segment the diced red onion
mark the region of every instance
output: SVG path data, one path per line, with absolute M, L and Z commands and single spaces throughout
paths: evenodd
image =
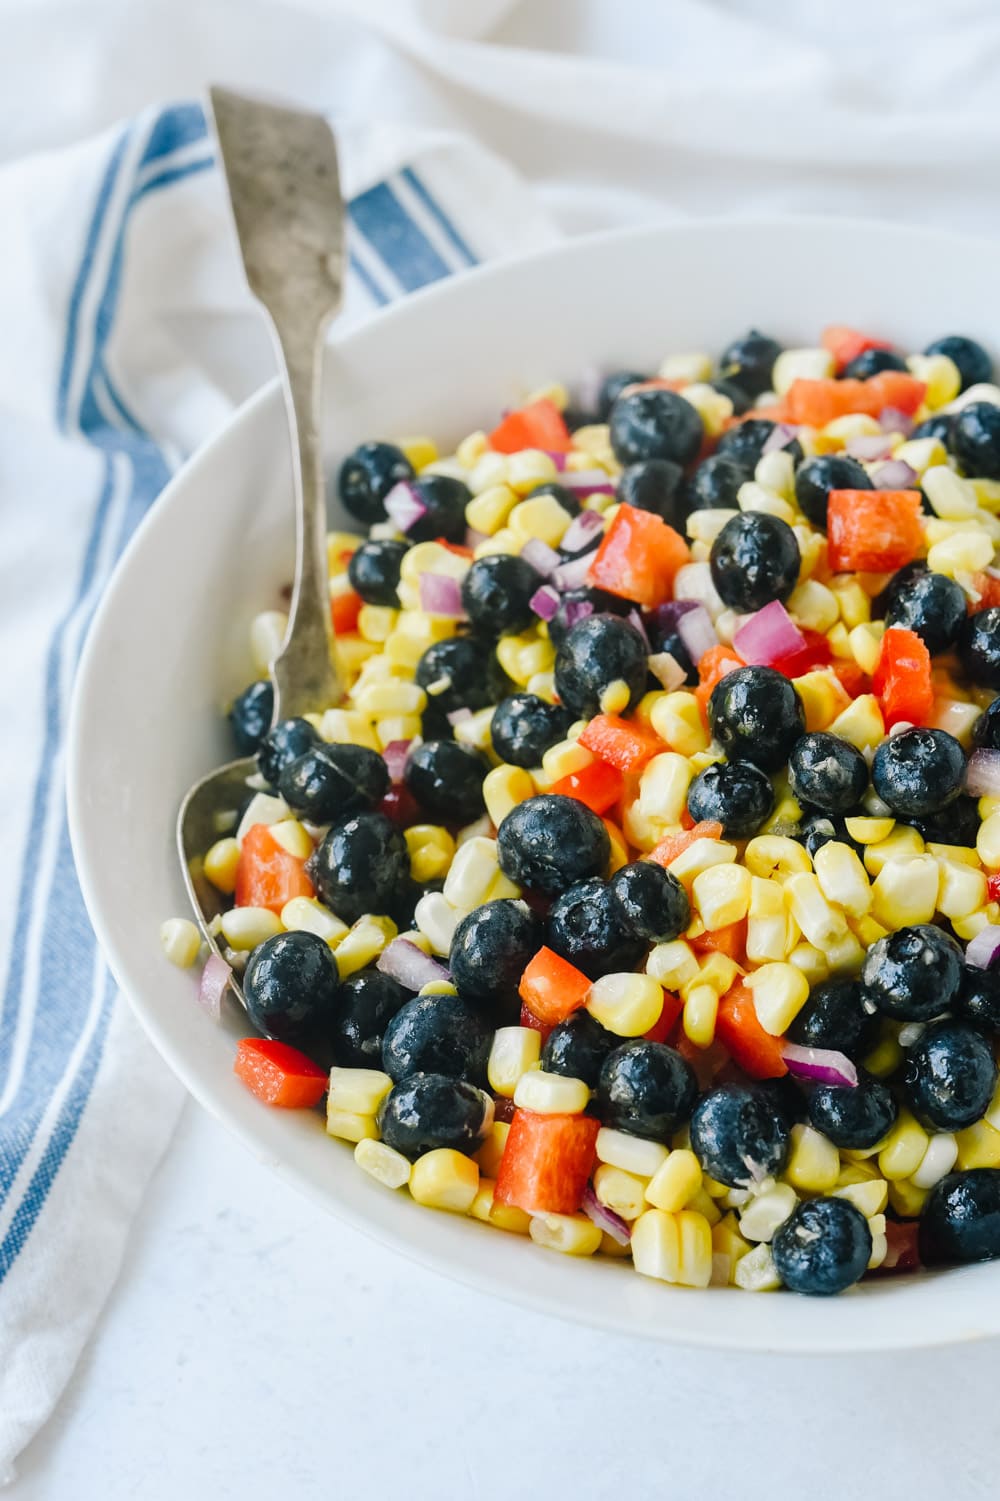
M 626 617 L 628 621 L 636 630 L 642 638 L 645 644 L 648 653 L 651 649 L 651 644 L 643 621 L 641 615 L 637 609 L 633 607 L 628 613 Z
M 397 785 L 403 781 L 405 767 L 412 741 L 411 739 L 390 741 L 383 750 L 383 757 L 393 783 Z
M 858 1083 L 857 1069 L 853 1062 L 843 1053 L 835 1050 L 808 1047 L 786 1042 L 782 1046 L 782 1055 L 790 1073 L 796 1076 L 817 1082 L 846 1087 L 856 1087 Z
M 481 532 L 471 527 L 467 527 L 464 541 L 464 545 L 473 550 L 483 542 L 487 540 L 487 534 Z
M 885 431 L 892 433 L 900 433 L 907 437 L 911 434 L 915 426 L 913 419 L 901 410 L 893 407 L 882 408 L 879 419 L 880 424 Z
M 461 618 L 466 615 L 461 598 L 461 588 L 458 580 L 448 575 L 422 572 L 419 581 L 421 608 L 427 613 L 450 618 Z
M 595 608 L 592 602 L 585 600 L 576 600 L 568 602 L 565 606 L 565 618 L 567 629 L 571 628 L 581 620 L 594 613 Z
M 428 507 L 409 481 L 401 481 L 394 486 L 386 497 L 384 504 L 387 515 L 392 520 L 399 530 L 405 533 L 423 516 L 427 513 Z
M 761 456 L 786 448 L 790 442 L 796 438 L 798 433 L 798 427 L 787 423 L 778 422 L 761 447 Z
M 453 727 L 472 718 L 472 711 L 467 707 L 461 707 L 446 714 L 446 718 Z
M 918 478 L 917 472 L 906 461 L 891 459 L 880 465 L 872 477 L 875 490 L 893 490 L 913 488 Z
M 425 985 L 433 982 L 450 979 L 450 972 L 443 964 L 427 955 L 409 939 L 398 937 L 390 942 L 376 961 L 376 969 L 396 980 L 406 989 L 418 991 Z
M 578 588 L 586 584 L 593 559 L 593 554 L 588 552 L 572 559 L 562 562 L 551 576 L 553 583 L 559 588 L 564 590 Z
M 1000 953 L 1000 925 L 987 925 L 968 943 L 965 954 L 966 962 L 974 968 L 988 969 Z
M 985 748 L 973 750 L 969 758 L 967 767 L 965 789 L 971 795 L 977 797 L 987 796 L 992 797 L 1000 796 L 1000 750 Z
M 888 458 L 892 451 L 892 441 L 886 434 L 859 434 L 848 439 L 845 445 L 845 451 L 850 457 L 869 462 L 873 462 Z
M 608 1234 L 619 1244 L 623 1246 L 629 1245 L 631 1236 L 629 1225 L 623 1218 L 600 1202 L 593 1188 L 592 1184 L 588 1183 L 581 1205 L 583 1211 L 596 1226 Z
M 660 605 L 647 613 L 651 625 L 656 633 L 665 635 L 676 631 L 679 618 L 684 614 L 698 607 L 698 601 L 694 599 L 676 599 Z
M 520 555 L 526 562 L 545 578 L 549 578 L 560 565 L 562 561 L 558 552 L 539 538 L 530 538 L 522 547 Z
M 198 1002 L 214 1021 L 220 1021 L 222 998 L 229 984 L 233 972 L 229 964 L 219 955 L 213 952 L 209 956 L 201 973 L 197 996 Z
M 718 637 L 707 609 L 699 604 L 692 610 L 686 612 L 679 616 L 677 626 L 678 633 L 695 667 L 706 652 L 718 643 Z
M 557 612 L 560 604 L 560 596 L 557 590 L 550 585 L 543 585 L 532 596 L 529 601 L 530 609 L 544 621 L 550 621 Z
M 748 665 L 770 666 L 777 661 L 802 649 L 807 641 L 780 601 L 773 600 L 748 618 L 733 635 L 733 647 Z
M 648 656 L 648 668 L 667 691 L 672 691 L 684 685 L 686 678 L 686 671 L 668 651 Z
M 589 544 L 597 532 L 604 528 L 604 518 L 598 511 L 582 510 L 573 520 L 562 539 L 561 546 L 566 552 L 574 553 L 578 552 Z
M 714 621 L 726 608 L 715 588 L 709 563 L 705 561 L 685 564 L 677 571 L 674 580 L 673 589 L 675 601 L 693 601 L 704 606 Z
M 566 467 L 566 455 L 563 451 L 541 450 L 552 460 L 558 472 L 562 473 Z
M 587 493 L 616 494 L 616 489 L 605 470 L 596 468 L 591 470 L 577 471 L 565 471 L 561 483 L 575 492 Z

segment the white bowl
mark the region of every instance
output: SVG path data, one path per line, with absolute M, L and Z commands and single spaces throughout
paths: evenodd
M 69 796 L 72 837 L 87 907 L 117 977 L 157 1048 L 199 1101 L 237 1133 L 258 1156 L 315 1196 L 324 1208 L 447 1276 L 596 1327 L 707 1346 L 804 1352 L 890 1349 L 966 1340 L 1000 1332 L 1000 1265 L 877 1280 L 834 1300 L 677 1289 L 642 1278 L 620 1262 L 566 1259 L 468 1220 L 427 1211 L 369 1180 L 313 1114 L 268 1110 L 252 1098 L 231 1072 L 236 1040 L 249 1029 L 234 1007 L 216 1027 L 195 1004 L 195 979 L 164 962 L 157 937 L 161 919 L 186 911 L 174 845 L 174 814 L 189 783 L 232 753 L 219 705 L 249 681 L 248 622 L 290 574 L 292 525 L 285 417 L 278 388 L 271 385 L 245 406 L 220 435 L 175 477 L 138 532 L 109 585 L 91 632 L 78 677 L 71 730 Z M 330 350 L 325 391 L 326 439 L 331 463 L 362 439 L 427 432 L 445 445 L 484 425 L 527 390 L 555 377 L 569 381 L 594 364 L 652 369 L 667 352 L 719 348 L 753 324 L 792 344 L 814 344 L 825 322 L 847 322 L 918 349 L 936 335 L 967 331 L 1000 351 L 995 245 L 887 225 L 815 220 L 693 225 L 603 236 L 456 277 L 387 310 Z

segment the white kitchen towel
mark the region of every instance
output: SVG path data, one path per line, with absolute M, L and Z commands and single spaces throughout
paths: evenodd
M 177 464 L 273 371 L 268 342 L 242 280 L 203 112 L 196 103 L 146 113 L 92 143 L 27 161 L 0 171 L 0 215 L 8 245 L 0 285 L 0 517 L 0 632 L 4 670 L 0 682 L 0 823 L 5 831 L 0 873 L 0 1479 L 12 1478 L 14 1457 L 53 1408 L 116 1276 L 132 1214 L 176 1121 L 182 1094 L 119 997 L 87 921 L 69 849 L 63 788 L 66 716 L 74 672 L 85 630 L 114 562 Z M 499 251 L 545 243 L 554 230 L 507 167 L 480 148 L 441 133 L 345 127 L 341 133 L 343 176 L 350 202 L 348 320 Z

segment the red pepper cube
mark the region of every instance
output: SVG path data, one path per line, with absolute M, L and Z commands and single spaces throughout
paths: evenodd
M 737 983 L 721 998 L 716 1023 L 716 1039 L 724 1045 L 734 1061 L 753 1078 L 763 1079 L 784 1076 L 788 1071 L 782 1052 L 781 1039 L 770 1036 L 758 1021 L 751 990 L 741 983 Z
M 684 539 L 658 515 L 622 503 L 596 552 L 588 574 L 588 583 L 647 608 L 654 608 L 671 598 L 673 580 L 680 567 L 690 561 L 690 552 Z
M 924 401 L 927 389 L 926 383 L 903 371 L 883 371 L 866 380 L 871 412 L 878 417 L 884 410 L 889 409 L 913 416 Z
M 551 400 L 542 398 L 523 407 L 509 412 L 488 436 L 489 445 L 495 451 L 509 454 L 525 449 L 539 449 L 551 452 L 567 452 L 570 446 L 570 434 L 561 413 Z
M 287 902 L 296 897 L 314 895 L 314 887 L 304 868 L 305 862 L 289 853 L 274 839 L 266 825 L 254 824 L 243 838 L 237 869 L 234 905 L 266 908 L 279 915 Z
M 601 1123 L 586 1115 L 546 1114 L 516 1109 L 510 1126 L 497 1175 L 494 1202 L 515 1206 L 529 1213 L 571 1214 L 579 1210 L 594 1163 L 596 1140 Z
M 334 632 L 338 635 L 356 633 L 359 615 L 364 602 L 359 594 L 352 590 L 334 595 L 331 599 L 331 619 Z
M 916 490 L 892 491 L 835 490 L 830 493 L 828 508 L 829 565 L 834 572 L 857 571 L 880 572 L 893 571 L 912 561 L 924 551 L 925 542 L 922 521 L 920 492 Z
M 641 769 L 653 756 L 663 750 L 664 746 L 657 736 L 637 725 L 614 715 L 597 715 L 587 724 L 579 738 L 579 743 L 601 760 L 625 774 Z
M 915 725 L 925 724 L 932 711 L 934 698 L 931 676 L 931 658 L 925 643 L 916 632 L 900 627 L 889 627 L 882 637 L 879 659 L 872 685 L 888 727 L 905 720 Z
M 578 771 L 572 772 L 554 782 L 549 790 L 551 794 L 573 797 L 582 802 L 596 814 L 601 815 L 614 805 L 622 795 L 624 780 L 620 771 L 603 761 L 598 760 Z
M 683 1012 L 683 1002 L 680 997 L 669 991 L 664 991 L 663 1002 L 663 1008 L 657 1022 L 643 1036 L 644 1041 L 666 1042 Z
M 327 1073 L 300 1051 L 280 1041 L 253 1037 L 240 1040 L 234 1062 L 234 1072 L 254 1095 L 265 1104 L 280 1108 L 314 1108 L 320 1101 L 327 1089 Z
M 889 342 L 865 334 L 848 326 L 830 325 L 823 329 L 821 341 L 823 347 L 833 356 L 838 374 L 859 355 L 869 350 L 888 350 L 892 347 Z
M 714 688 L 726 675 L 746 665 L 733 648 L 721 643 L 710 648 L 701 658 L 698 664 L 699 683 L 694 692 L 700 707 L 703 720 L 708 724 L 708 703 Z
M 721 839 L 724 825 L 714 820 L 707 820 L 694 824 L 688 829 L 673 835 L 668 835 L 658 843 L 647 857 L 666 868 L 693 843 L 702 838 Z
M 538 1020 L 550 1027 L 562 1021 L 585 1004 L 591 984 L 590 978 L 548 947 L 543 946 L 527 965 L 522 975 L 519 988 L 521 999 Z

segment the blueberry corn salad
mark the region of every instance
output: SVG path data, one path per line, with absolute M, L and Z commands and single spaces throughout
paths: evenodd
M 640 1275 L 675 1285 L 834 1294 L 873 1274 L 1000 1257 L 1000 697 L 1000 395 L 986 351 L 969 337 L 948 336 L 909 356 L 852 328 L 828 327 L 816 348 L 786 348 L 754 330 L 721 354 L 670 356 L 658 371 L 615 371 L 582 404 L 549 387 L 442 456 L 429 438 L 363 443 L 340 467 L 339 496 L 359 531 L 329 536 L 330 603 L 348 697 L 320 715 L 273 724 L 267 667 L 287 623 L 275 610 L 253 622 L 254 680 L 229 713 L 237 751 L 256 754 L 260 773 L 196 872 L 216 891 L 225 961 L 207 960 L 199 994 L 216 1009 L 232 969 L 240 972 L 252 1035 L 237 1048 L 236 1074 L 267 1105 L 325 1111 L 326 1126 L 377 1183 L 568 1255 L 630 1259 Z M 167 955 L 182 966 L 199 959 L 198 933 L 178 919 L 163 927 Z

